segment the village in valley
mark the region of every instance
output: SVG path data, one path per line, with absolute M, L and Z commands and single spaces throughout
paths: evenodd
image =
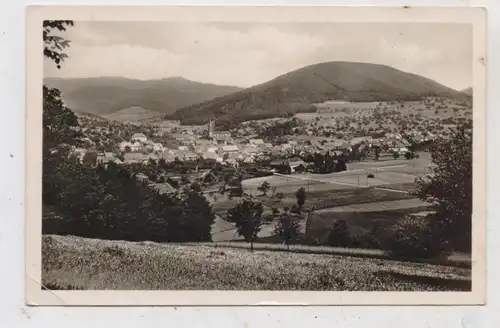
M 283 200 L 287 196 L 292 198 L 301 185 L 308 185 L 308 192 L 312 190 L 318 201 L 323 198 L 334 198 L 331 192 L 381 187 L 390 195 L 386 199 L 376 196 L 374 190 L 365 193 L 366 198 L 362 201 L 372 207 L 379 201 L 382 205 L 372 212 L 386 212 L 385 201 L 396 202 L 395 215 L 401 215 L 401 210 L 407 214 L 428 214 L 430 206 L 407 195 L 415 187 L 414 179 L 429 173 L 431 165 L 429 148 L 437 138 L 446 138 L 457 124 L 471 124 L 471 103 L 444 98 L 428 97 L 422 101 L 396 102 L 349 103 L 344 101 L 332 101 L 317 105 L 318 109 L 316 113 L 300 113 L 286 117 L 249 121 L 222 130 L 217 125 L 217 118 L 211 119 L 204 125 L 182 125 L 179 120 L 151 119 L 145 122 L 124 121 L 112 121 L 90 115 L 79 114 L 84 143 L 82 147 L 72 147 L 72 153 L 83 163 L 92 166 L 114 164 L 132 168 L 139 177 L 163 193 L 174 193 L 194 183 L 199 186 L 219 214 L 212 228 L 213 237 L 218 241 L 234 241 L 239 239 L 234 227 L 224 221 L 225 212 L 235 201 L 232 196 L 239 197 L 247 193 L 259 198 L 263 185 L 270 190 L 271 198 L 275 198 L 268 207 L 269 213 L 285 206 Z M 328 244 L 328 229 L 331 223 L 324 223 L 323 240 L 318 240 L 317 236 L 307 238 L 309 243 Z M 327 211 L 330 205 L 318 204 L 307 208 Z M 261 232 L 264 240 L 273 234 L 271 221 L 267 234 L 265 228 Z M 360 200 L 346 201 L 342 205 L 351 206 Z M 362 205 L 346 212 L 356 212 Z M 225 191 L 231 195 L 230 199 L 224 196 Z M 302 221 L 305 234 L 306 221 Z M 330 207 L 338 206 L 335 201 Z M 399 201 L 409 199 L 405 204 Z M 293 201 L 288 205 L 293 208 Z
M 165 73 L 159 78 L 125 78 L 125 63 L 114 76 L 100 76 L 102 67 L 92 76 L 78 77 L 64 76 L 64 66 L 77 71 L 88 58 L 56 53 L 70 45 L 50 34 L 78 29 L 67 37 L 77 39 L 94 29 L 108 31 L 111 45 L 124 28 L 164 32 L 166 38 L 172 30 L 186 32 L 187 44 L 154 39 L 163 47 L 175 46 L 195 57 L 203 29 L 192 35 L 192 25 L 140 23 L 131 24 L 60 21 L 45 21 L 44 26 L 45 66 L 56 71 L 43 79 L 42 276 L 44 289 L 225 290 L 325 290 L 430 291 L 471 290 L 472 216 L 472 124 L 473 88 L 453 89 L 429 78 L 370 61 L 371 57 L 359 62 L 319 60 L 335 57 L 325 45 L 323 57 L 307 59 L 307 65 L 300 67 L 292 60 L 286 70 L 275 63 L 274 51 L 268 65 L 280 68 L 268 75 L 262 61 L 254 69 L 263 72 L 241 88 L 217 79 L 219 84 L 200 82 Z M 184 63 L 196 63 L 210 72 L 199 81 L 227 74 L 226 79 L 250 78 L 252 70 L 240 75 L 241 68 L 217 71 L 204 57 L 195 61 L 190 58 Z M 134 74 L 147 72 L 157 74 L 155 64 L 143 70 L 128 62 Z M 314 27 L 318 36 L 326 43 L 325 28 Z M 206 25 L 222 34 L 234 28 Z M 234 63 L 240 63 L 242 54 L 234 46 Z M 185 66 L 179 65 L 193 75 L 203 71 Z M 136 43 L 135 32 L 121 37 Z M 447 81 L 452 82 L 460 75 L 454 69 Z M 407 29 L 410 33 L 421 33 L 422 26 Z M 460 87 L 471 81 L 463 74 Z M 401 54 L 396 53 L 387 62 L 398 60 Z M 279 24 L 274 31 L 289 31 Z M 292 50 L 281 58 L 298 55 Z

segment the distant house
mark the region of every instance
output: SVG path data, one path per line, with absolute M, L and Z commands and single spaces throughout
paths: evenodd
M 202 157 L 205 159 L 209 159 L 216 160 L 218 162 L 222 162 L 223 160 L 224 159 L 215 152 L 205 151 L 207 152 L 202 153 Z
M 107 164 L 112 162 L 118 164 L 124 163 L 120 160 L 121 159 L 116 158 L 115 154 L 111 152 L 106 152 L 102 154 L 100 154 L 98 155 L 97 162 L 103 164 Z
M 178 150 L 185 151 L 189 150 L 189 147 L 187 146 L 182 145 L 184 146 L 180 146 L 179 145 Z
M 136 133 L 132 136 L 131 140 L 136 140 L 140 142 L 146 142 L 148 140 L 146 136 L 142 133 Z
M 214 131 L 212 134 L 212 139 L 214 143 L 218 144 L 222 144 L 226 145 L 232 141 L 231 133 L 228 131 Z
M 144 160 L 147 159 L 147 156 L 141 153 L 136 152 L 133 152 L 129 153 L 125 153 L 124 156 L 124 163 L 129 164 L 136 163 L 140 163 Z
M 207 171 L 200 172 L 198 176 L 198 181 L 200 181 L 206 183 L 214 183 L 218 181 L 217 176 L 211 171 L 213 170 L 205 170 Z
M 173 186 L 168 183 L 153 183 L 155 184 L 151 184 L 150 187 L 156 190 L 161 194 L 169 194 L 174 193 L 177 191 Z
M 262 152 L 262 151 L 257 148 L 253 147 L 246 147 L 242 152 L 248 155 L 259 154 Z
M 221 150 L 225 153 L 229 153 L 238 152 L 239 150 L 238 146 L 236 145 L 224 145 Z
M 291 169 L 289 165 L 288 160 L 284 159 L 275 159 L 269 163 L 269 166 L 273 169 L 281 173 L 291 173 Z
M 142 145 L 139 141 L 137 141 L 133 143 L 131 147 L 131 151 L 133 152 L 137 152 L 141 151 L 143 146 Z
M 125 141 L 121 142 L 120 142 L 118 146 L 120 150 L 120 151 L 125 152 L 127 148 L 127 147 L 131 150 L 133 145 L 132 143 Z
M 200 156 L 194 152 L 187 150 L 179 150 L 176 154 L 179 159 L 179 160 L 183 160 L 187 161 L 190 160 L 194 160 L 198 158 Z
M 206 148 L 206 152 L 216 153 L 218 151 L 218 147 L 210 146 Z
M 160 143 L 154 143 L 153 148 L 154 151 L 159 152 L 163 151 L 163 145 Z
M 258 147 L 262 149 L 270 149 L 274 146 L 270 143 L 262 143 L 264 144 L 259 144 Z
M 260 145 L 264 144 L 264 140 L 262 139 L 250 139 L 249 142 L 250 144 L 255 145 Z
M 83 148 L 76 148 L 73 150 L 73 154 L 81 160 L 87 151 L 87 149 Z
M 307 164 L 301 159 L 297 157 L 298 158 L 290 158 L 288 161 L 288 165 L 289 165 L 292 172 L 300 171 L 300 170 L 304 171 L 307 166 Z
M 161 127 L 176 127 L 180 126 L 180 121 L 178 120 L 166 120 L 159 123 L 160 128 Z
M 165 160 L 165 162 L 169 163 L 170 162 L 174 162 L 176 157 L 175 153 L 170 151 L 164 151 L 161 156 L 161 158 Z

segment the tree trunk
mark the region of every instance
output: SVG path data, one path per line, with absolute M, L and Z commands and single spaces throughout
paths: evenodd
M 251 250 L 250 248 L 251 252 L 253 252 L 253 241 L 250 241 Z

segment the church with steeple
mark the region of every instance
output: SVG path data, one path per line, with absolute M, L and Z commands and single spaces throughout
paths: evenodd
M 208 138 L 213 141 L 214 144 L 220 144 L 225 145 L 232 144 L 232 140 L 231 133 L 228 131 L 216 131 L 215 126 L 215 121 L 210 116 L 208 124 Z

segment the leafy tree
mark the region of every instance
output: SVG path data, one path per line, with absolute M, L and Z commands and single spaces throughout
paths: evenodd
M 323 172 L 324 170 L 325 163 L 325 159 L 323 155 L 320 153 L 315 153 L 314 156 L 314 163 L 316 170 L 320 171 L 318 172 Z
M 306 200 L 306 191 L 304 187 L 302 187 L 297 190 L 296 194 L 298 209 L 299 213 L 303 211 L 302 210 Z
M 245 198 L 232 209 L 228 210 L 228 221 L 233 222 L 237 229 L 238 234 L 244 237 L 245 241 L 250 243 L 251 247 L 251 251 L 253 251 L 253 244 L 257 239 L 257 237 L 263 223 L 263 207 L 261 203 L 254 202 L 249 198 Z
M 70 41 L 61 37 L 53 34 L 54 30 L 65 31 L 68 26 L 73 26 L 73 21 L 67 20 L 61 20 L 51 21 L 47 20 L 43 22 L 43 30 L 44 56 L 54 61 L 58 68 L 60 68 L 63 61 L 68 57 L 62 50 L 70 45 Z
M 415 154 L 412 152 L 406 152 L 404 156 L 406 158 L 404 159 L 410 160 L 414 158 L 415 158 Z
M 265 181 L 256 189 L 262 192 L 264 196 L 266 196 L 268 191 L 272 188 L 271 187 L 268 181 Z
M 78 129 L 79 124 L 76 115 L 63 104 L 60 91 L 57 89 L 49 88 L 43 85 L 43 142 L 44 156 L 62 144 L 73 145 L 79 144 L 78 139 L 81 135 Z
M 82 163 L 85 165 L 93 166 L 97 165 L 97 160 L 98 156 L 96 152 L 94 151 L 89 151 L 87 152 L 86 152 L 82 159 Z
M 285 212 L 279 218 L 274 228 L 274 233 L 280 236 L 283 240 L 287 247 L 288 251 L 290 243 L 298 239 L 301 235 L 300 230 L 300 224 L 297 218 L 292 217 L 291 213 Z
M 348 228 L 346 220 L 337 220 L 334 224 L 329 236 L 328 240 L 328 244 L 331 246 L 343 247 L 347 247 L 351 245 L 352 241 Z
M 466 251 L 471 251 L 472 209 L 472 130 L 460 126 L 452 134 L 449 139 L 437 139 L 431 151 L 432 161 L 435 166 L 432 170 L 432 174 L 416 180 L 417 189 L 415 195 L 427 202 L 436 206 L 437 212 L 433 219 L 433 236 L 437 239 L 434 243 L 440 243 L 443 249 Z

